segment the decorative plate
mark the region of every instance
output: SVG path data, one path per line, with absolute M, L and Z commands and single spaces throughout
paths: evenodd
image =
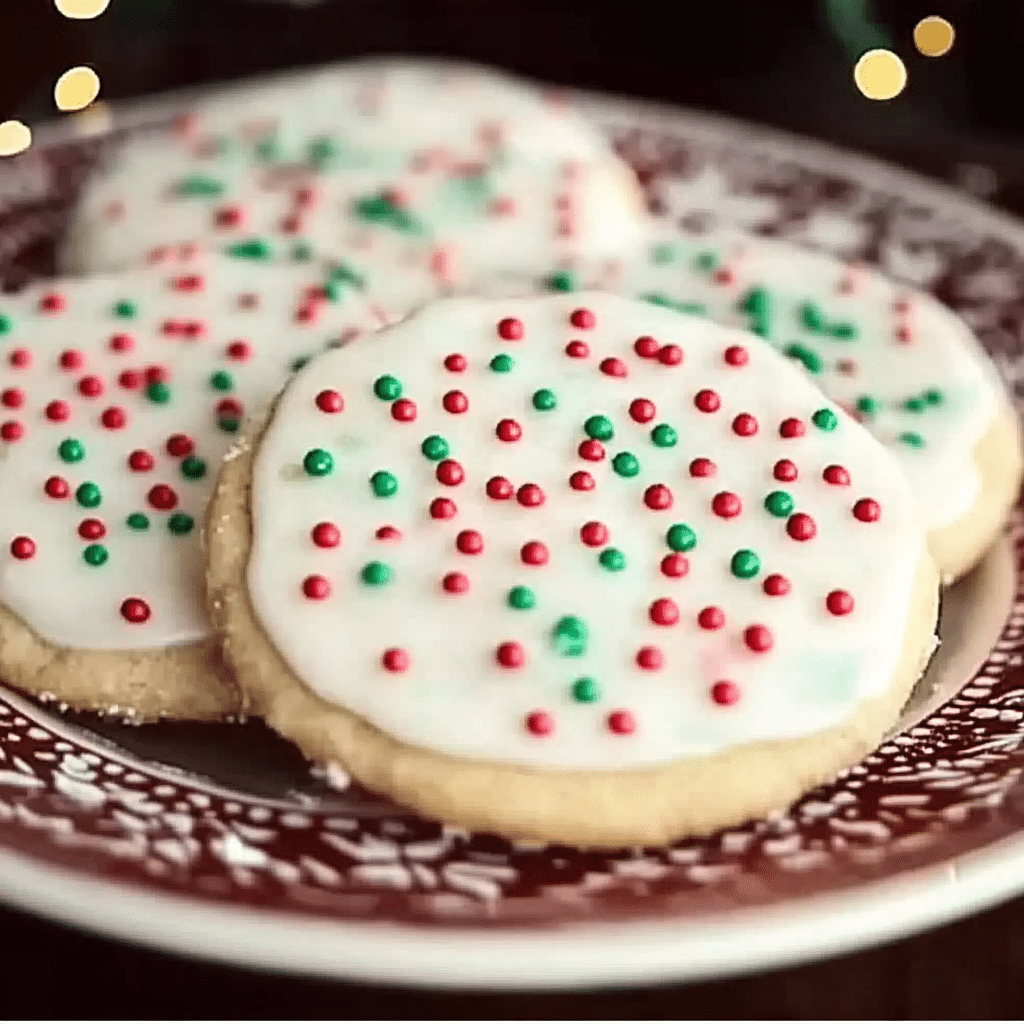
M 258 724 L 128 726 L 46 708 L 0 690 L 0 896 L 19 906 L 112 936 L 236 964 L 354 979 L 416 984 L 530 988 L 695 979 L 766 968 L 894 937 L 964 915 L 1024 889 L 1024 518 L 1020 514 L 981 566 L 944 598 L 941 649 L 893 735 L 866 761 L 777 814 L 713 836 L 664 848 L 604 850 L 518 845 L 421 820 L 336 778 L 312 772 L 295 749 Z M 857 157 L 741 124 L 625 101 L 580 95 L 577 100 L 606 127 L 637 170 L 655 206 L 675 216 L 713 217 L 862 260 L 931 290 L 971 322 L 1017 395 L 1024 402 L 1024 228 L 958 193 Z M 54 237 L 103 140 L 61 138 L 59 133 L 0 167 L 0 270 L 10 283 L 47 269 Z M 181 96 L 117 114 L 119 130 L 159 121 L 185 101 Z

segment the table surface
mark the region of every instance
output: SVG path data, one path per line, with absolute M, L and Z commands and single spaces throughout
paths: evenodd
M 946 64 L 909 61 L 913 88 L 893 104 L 872 104 L 853 93 L 840 48 L 818 25 L 807 27 L 817 5 L 807 0 L 765 6 L 780 14 L 774 27 L 756 19 L 736 20 L 761 5 L 717 0 L 719 43 L 683 64 L 660 32 L 624 31 L 626 10 L 642 6 L 642 0 L 522 0 L 512 7 L 461 0 L 375 0 L 373 19 L 352 12 L 367 6 L 359 0 L 339 0 L 303 10 L 229 0 L 114 1 L 110 15 L 58 37 L 51 7 L 33 2 L 34 20 L 27 16 L 0 76 L 0 105 L 46 113 L 50 88 L 27 89 L 38 69 L 87 60 L 101 68 L 107 96 L 122 96 L 379 49 L 449 53 L 497 62 L 554 80 L 699 105 L 757 119 L 859 148 L 967 188 L 1018 215 L 1024 215 L 1024 147 L 1016 133 L 997 123 L 1000 104 L 1014 106 L 1018 97 L 990 74 L 997 49 L 1013 50 L 1012 25 L 980 20 L 979 9 L 1024 12 L 1024 5 L 906 4 L 903 21 L 935 12 L 967 19 L 970 31 Z M 499 994 L 408 991 L 261 975 L 188 961 L 113 943 L 0 909 L 0 926 L 16 956 L 0 958 L 0 993 L 6 1018 L 363 1018 L 367 1019 L 566 1018 L 1020 1019 L 1024 1008 L 1024 898 L 965 921 L 888 946 L 821 963 L 723 982 L 597 992 Z M 32 48 L 45 34 L 49 52 Z M 247 45 L 238 46 L 240 18 Z M 773 30 L 777 45 L 763 43 Z M 155 16 L 132 21 L 145 10 Z

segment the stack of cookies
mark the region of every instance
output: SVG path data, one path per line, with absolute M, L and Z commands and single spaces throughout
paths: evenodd
M 695 237 L 647 215 L 636 180 L 602 136 L 561 99 L 486 70 L 392 60 L 360 62 L 210 97 L 168 128 L 124 141 L 87 185 L 62 253 L 68 275 L 0 299 L 0 538 L 0 675 L 19 690 L 135 721 L 260 716 L 318 764 L 337 763 L 363 784 L 429 816 L 513 837 L 591 844 L 656 843 L 720 828 L 780 806 L 861 758 L 894 723 L 935 648 L 939 590 L 970 570 L 1002 529 L 1021 481 L 1018 421 L 991 366 L 965 323 L 929 296 L 823 255 L 721 229 Z

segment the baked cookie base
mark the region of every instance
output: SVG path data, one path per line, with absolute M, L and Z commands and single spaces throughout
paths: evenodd
M 223 634 L 225 659 L 234 669 L 243 694 L 244 710 L 261 716 L 316 763 L 340 763 L 359 783 L 427 816 L 475 830 L 495 832 L 512 838 L 604 846 L 668 843 L 685 835 L 703 835 L 779 808 L 853 764 L 875 747 L 895 722 L 934 649 L 939 595 L 939 575 L 930 555 L 923 555 L 917 573 L 901 656 L 891 684 L 883 694 L 863 702 L 844 722 L 830 729 L 798 739 L 744 745 L 710 756 L 686 759 L 649 769 L 614 772 L 544 770 L 451 757 L 398 742 L 359 717 L 315 695 L 292 671 L 258 621 L 245 584 L 252 535 L 251 476 L 255 452 L 252 444 L 239 447 L 223 468 L 210 507 L 207 527 L 209 604 L 215 627 Z
M 970 510 L 958 520 L 929 534 L 928 539 L 929 548 L 941 571 L 943 585 L 949 585 L 967 573 L 977 564 L 1005 526 L 1019 494 L 1024 470 L 1020 421 L 1015 410 L 1006 404 L 975 447 L 974 458 L 980 483 L 976 499 Z
M 219 640 L 212 638 L 196 643 L 160 649 L 144 649 L 136 651 L 88 650 L 51 646 L 9 609 L 0 606 L 0 678 L 13 687 L 34 696 L 55 700 L 78 710 L 93 711 L 138 723 L 165 719 L 222 720 L 238 714 L 240 704 L 238 692 L 222 659 Z

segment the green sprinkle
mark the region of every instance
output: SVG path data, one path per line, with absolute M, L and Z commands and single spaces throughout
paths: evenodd
M 316 448 L 307 452 L 303 460 L 303 465 L 306 473 L 312 476 L 325 476 L 331 473 L 334 467 L 334 460 L 330 453 L 321 448 Z
M 239 420 L 229 417 L 225 417 L 218 420 L 218 426 L 221 431 L 227 433 L 233 433 L 237 432 L 240 426 Z
M 671 307 L 672 303 L 666 296 L 660 293 L 649 293 L 641 297 L 646 301 L 651 304 L 664 307 Z
M 899 440 L 908 446 L 919 450 L 925 446 L 925 442 L 922 436 L 915 432 L 904 432 L 899 435 Z
M 133 530 L 147 530 L 151 524 L 149 519 L 144 513 L 132 513 L 126 519 L 126 525 Z
M 69 438 L 61 442 L 58 448 L 58 454 L 62 461 L 72 463 L 81 461 L 85 456 L 85 449 L 83 444 L 79 440 Z
M 386 401 L 394 401 L 401 397 L 402 393 L 402 386 L 399 380 L 394 377 L 389 375 L 379 377 L 375 382 L 373 386 L 375 395 L 380 399 Z
M 307 365 L 311 357 L 307 355 L 298 357 L 293 360 L 290 367 L 292 372 L 297 372 Z
M 386 196 L 381 196 L 364 197 L 355 201 L 354 209 L 357 216 L 372 223 L 385 224 L 402 231 L 414 232 L 419 230 L 419 225 L 409 213 L 399 207 Z
M 748 579 L 753 577 L 760 571 L 761 565 L 759 557 L 752 551 L 748 549 L 741 549 L 733 554 L 730 564 L 731 572 L 739 578 Z
M 614 435 L 614 430 L 610 419 L 602 415 L 595 415 L 588 418 L 583 425 L 584 432 L 592 439 L 602 441 L 609 441 Z
M 338 150 L 332 139 L 322 137 L 312 141 L 309 146 L 309 160 L 318 170 L 326 167 L 337 155 Z
M 100 489 L 95 483 L 89 482 L 85 482 L 78 487 L 76 491 L 76 499 L 81 506 L 88 508 L 94 508 L 100 505 L 102 498 Z
M 794 506 L 794 501 L 790 494 L 783 491 L 773 491 L 767 495 L 764 504 L 767 511 L 772 515 L 778 517 L 787 517 L 792 513 Z
M 928 405 L 937 405 L 942 404 L 944 400 L 944 396 L 943 392 L 937 389 L 930 389 L 924 393 L 924 398 Z
M 925 410 L 927 403 L 923 397 L 914 397 L 907 400 L 903 403 L 903 406 L 906 411 L 917 413 L 923 412 Z
M 91 566 L 96 567 L 102 566 L 108 561 L 109 555 L 107 548 L 99 544 L 90 544 L 83 550 L 83 558 L 85 562 Z
M 384 563 L 377 561 L 373 561 L 364 566 L 361 572 L 361 577 L 366 584 L 372 586 L 380 586 L 389 583 L 392 576 L 392 572 L 389 566 Z
M 210 384 L 214 389 L 222 391 L 228 391 L 232 389 L 235 384 L 231 375 L 225 371 L 221 370 L 214 373 L 210 379 Z
M 674 428 L 667 424 L 658 424 L 651 432 L 651 440 L 657 447 L 664 448 L 674 447 L 677 443 L 678 439 L 678 433 Z
M 675 524 L 666 532 L 666 542 L 670 549 L 676 552 L 687 552 L 693 549 L 697 542 L 696 534 L 687 524 Z
M 820 429 L 827 432 L 835 430 L 839 424 L 839 419 L 836 413 L 825 407 L 814 412 L 811 418 L 813 423 Z
M 766 289 L 760 288 L 754 288 L 744 296 L 740 303 L 740 307 L 751 318 L 750 331 L 762 337 L 768 337 L 770 333 L 770 323 L 772 310 L 770 293 Z
M 438 435 L 430 435 L 421 443 L 421 450 L 424 456 L 433 461 L 439 461 L 448 457 L 450 450 L 449 446 L 446 440 Z
M 168 526 L 171 532 L 177 535 L 184 535 L 190 533 L 194 526 L 194 521 L 192 517 L 183 513 L 175 513 L 168 519 Z
M 548 278 L 546 283 L 547 287 L 550 291 L 563 292 L 571 292 L 576 290 L 578 286 L 576 276 L 572 271 L 562 270 L 553 274 Z
M 382 470 L 376 472 L 371 476 L 370 481 L 371 487 L 375 495 L 380 498 L 390 497 L 397 493 L 398 489 L 398 482 L 396 477 L 389 472 Z
M 113 310 L 115 316 L 122 318 L 129 319 L 135 317 L 137 310 L 136 304 L 129 300 L 122 300 L 115 303 Z
M 829 329 L 830 336 L 840 340 L 855 340 L 858 335 L 858 330 L 854 324 L 847 322 L 842 322 L 831 325 Z
M 207 470 L 207 465 L 203 460 L 194 455 L 189 455 L 182 461 L 181 466 L 182 473 L 187 479 L 196 480 L 203 478 L 206 474 Z
M 262 260 L 270 259 L 272 251 L 268 243 L 260 239 L 252 239 L 236 243 L 228 247 L 226 251 L 228 255 L 234 258 Z
M 652 248 L 651 257 L 655 264 L 662 265 L 672 262 L 676 257 L 675 247 L 668 243 L 661 243 L 656 245 Z
M 200 175 L 186 177 L 178 183 L 177 190 L 179 195 L 186 197 L 220 197 L 224 191 L 224 184 L 215 179 Z
M 561 657 L 579 657 L 585 653 L 588 639 L 588 630 L 583 620 L 576 616 L 564 616 L 556 624 L 552 631 L 552 639 L 557 652 Z
M 278 155 L 279 149 L 277 137 L 272 136 L 268 136 L 256 142 L 255 153 L 259 159 L 267 161 L 272 160 Z
M 529 588 L 525 586 L 516 586 L 509 591 L 507 600 L 510 607 L 519 610 L 528 610 L 534 608 L 536 601 L 535 593 Z
M 6 315 L 0 313 L 0 335 L 7 334 L 11 330 L 13 325 L 11 319 Z
M 706 272 L 714 271 L 719 266 L 719 260 L 716 254 L 708 251 L 698 254 L 695 260 L 695 265 L 698 270 Z
M 827 329 L 827 321 L 820 307 L 815 303 L 807 301 L 801 304 L 799 311 L 800 322 L 810 333 L 821 334 Z
M 312 258 L 313 254 L 312 246 L 308 242 L 300 241 L 293 246 L 291 253 L 291 258 L 297 262 L 307 262 Z M 337 297 L 329 294 L 327 296 L 333 300 Z
M 511 371 L 514 366 L 514 360 L 506 354 L 497 354 L 490 362 L 490 369 L 495 372 L 505 373 Z
M 605 568 L 611 571 L 622 571 L 626 566 L 626 558 L 623 552 L 614 548 L 605 548 L 600 553 L 598 557 L 599 563 Z
M 869 416 L 873 416 L 878 412 L 880 405 L 879 400 L 867 395 L 859 397 L 856 403 L 856 408 L 862 415 Z
M 621 452 L 614 456 L 612 463 L 613 470 L 619 475 L 626 478 L 631 478 L 636 476 L 640 471 L 640 465 L 638 460 L 632 453 L 626 452 Z
M 800 361 L 806 370 L 811 373 L 820 373 L 823 367 L 823 363 L 820 357 L 813 350 L 808 347 L 798 343 L 794 343 L 787 346 L 784 350 L 784 356 Z
M 549 389 L 540 389 L 533 394 L 532 401 L 534 408 L 540 411 L 549 411 L 556 408 L 557 400 L 553 391 Z
M 600 699 L 601 693 L 599 685 L 596 680 L 590 677 L 581 677 L 574 682 L 572 688 L 572 695 L 575 700 L 582 703 L 591 703 Z
M 359 287 L 363 286 L 364 280 L 351 266 L 343 262 L 332 267 L 330 271 L 330 276 L 331 282 L 342 284 L 350 284 Z
M 152 383 L 147 386 L 146 393 L 150 401 L 159 404 L 165 404 L 170 400 L 171 394 L 169 387 L 165 383 L 157 381 Z

